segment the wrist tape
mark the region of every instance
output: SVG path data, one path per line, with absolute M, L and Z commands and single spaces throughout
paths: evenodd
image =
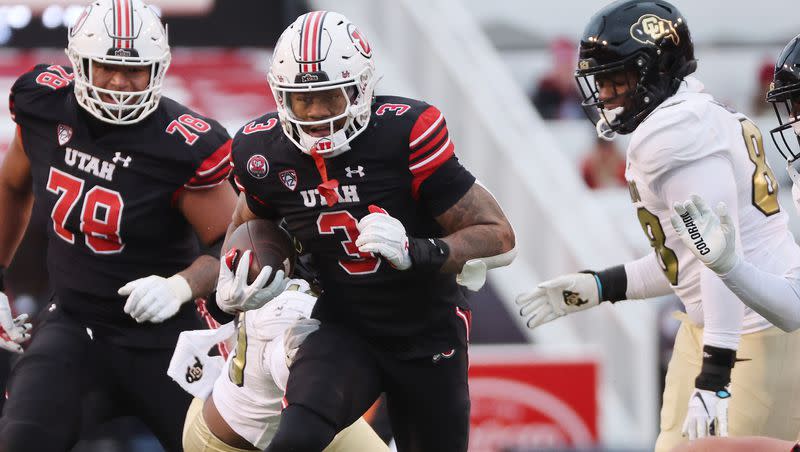
M 713 391 L 723 390 L 730 382 L 731 371 L 735 364 L 736 358 L 736 350 L 715 347 L 707 345 L 703 347 L 703 362 L 701 372 L 696 379 L 695 386 L 698 389 L 703 389 Z
M 446 242 L 438 238 L 417 238 L 409 237 L 409 255 L 414 269 L 427 272 L 438 272 L 449 257 L 450 252 L 449 247 Z

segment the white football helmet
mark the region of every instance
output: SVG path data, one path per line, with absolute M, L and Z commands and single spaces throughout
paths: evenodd
M 317 154 L 327 157 L 335 156 L 349 149 L 349 142 L 366 129 L 369 123 L 374 88 L 377 83 L 370 44 L 357 27 L 344 16 L 336 12 L 314 11 L 300 16 L 283 32 L 275 48 L 268 77 L 268 81 L 276 101 L 278 114 L 285 134 L 302 152 L 309 153 L 316 147 Z M 288 92 L 310 92 L 334 89 L 341 88 L 348 102 L 343 112 L 332 117 L 316 121 L 304 121 L 296 117 L 291 108 Z M 304 132 L 301 126 L 316 126 L 320 125 L 330 126 L 330 134 L 325 137 L 315 137 Z M 336 131 L 334 123 L 346 117 L 345 125 Z
M 94 0 L 83 12 L 69 32 L 67 52 L 75 74 L 75 93 L 78 103 L 99 120 L 112 124 L 125 125 L 141 121 L 156 109 L 160 100 L 163 80 L 171 59 L 167 32 L 156 13 L 140 0 Z M 150 83 L 144 91 L 124 92 L 100 88 L 94 85 L 92 79 L 92 65 L 96 63 L 136 66 L 150 66 Z M 102 100 L 101 93 L 114 100 L 110 102 Z

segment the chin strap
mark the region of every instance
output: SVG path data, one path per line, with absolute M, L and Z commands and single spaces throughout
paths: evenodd
M 618 117 L 623 113 L 625 107 L 619 107 L 609 110 L 602 110 L 601 113 L 600 118 L 596 124 L 596 131 L 599 138 L 608 141 L 613 141 L 617 134 L 610 125 Z

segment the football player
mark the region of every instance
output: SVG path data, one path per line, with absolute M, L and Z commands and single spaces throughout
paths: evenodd
M 715 206 L 715 213 L 701 196 L 694 195 L 688 200 L 675 204 L 672 222 L 679 236 L 699 260 L 720 276 L 721 280 L 746 304 L 785 331 L 793 331 L 800 328 L 800 268 L 794 267 L 789 271 L 779 273 L 771 272 L 737 252 L 736 237 L 736 225 L 727 212 L 728 208 L 725 203 Z M 796 207 L 800 213 L 800 176 L 797 171 L 800 154 L 800 35 L 790 41 L 781 53 L 776 63 L 773 82 L 766 99 L 773 104 L 780 125 L 771 130 L 773 140 L 783 156 L 788 160 L 787 170 L 793 181 L 792 192 Z M 705 243 L 706 247 L 700 250 L 696 244 Z
M 207 330 L 182 332 L 169 369 L 170 375 L 185 389 L 196 397 L 187 414 L 183 438 L 184 452 L 203 452 L 210 446 L 215 450 L 235 452 L 249 450 L 263 450 L 272 439 L 278 426 L 291 360 L 300 344 L 310 334 L 318 328 L 319 321 L 309 320 L 317 295 L 306 280 L 290 279 L 283 293 L 260 308 L 239 314 L 237 321 L 238 329 L 232 331 L 236 338 L 236 348 L 219 371 L 215 367 L 221 358 L 208 356 L 204 351 L 221 339 Z M 388 451 L 388 447 L 363 419 L 359 418 L 355 423 L 338 434 L 325 451 Z M 199 366 L 202 372 L 190 373 Z
M 648 298 L 673 292 L 680 297 L 686 309 L 667 372 L 656 451 L 668 451 L 683 441 L 709 435 L 734 436 L 762 434 L 788 440 L 793 439 L 800 427 L 800 412 L 795 381 L 800 366 L 785 357 L 800 354 L 800 333 L 784 333 L 742 303 L 713 272 L 703 265 L 669 225 L 673 203 L 696 193 L 715 203 L 724 200 L 730 207 L 732 221 L 741 225 L 739 240 L 747 256 L 767 271 L 780 274 L 800 263 L 800 252 L 787 228 L 787 218 L 777 201 L 777 182 L 765 159 L 761 134 L 748 118 L 725 107 L 703 91 L 702 83 L 691 75 L 697 67 L 686 19 L 670 2 L 631 0 L 612 3 L 594 15 L 582 36 L 576 78 L 584 95 L 586 108 L 601 135 L 609 138 L 618 133 L 632 135 L 627 152 L 626 177 L 638 219 L 655 252 L 636 261 L 597 272 L 589 271 L 567 275 L 541 283 L 536 290 L 518 297 L 521 313 L 532 328 L 566 314 L 596 306 L 601 302 Z
M 191 398 L 171 381 L 165 372 L 180 331 L 201 328 L 192 300 L 212 291 L 218 271 L 219 247 L 237 199 L 227 179 L 229 172 L 230 137 L 221 125 L 160 94 L 171 56 L 166 31 L 157 15 L 140 0 L 97 0 L 88 5 L 69 32 L 67 53 L 73 67 L 43 64 L 20 76 L 11 90 L 10 106 L 17 128 L 0 173 L 0 265 L 9 265 L 32 211 L 50 215 L 47 264 L 54 298 L 29 346 L 12 370 L 0 428 L 0 451 L 68 451 L 78 441 L 81 428 L 117 416 L 138 416 L 168 451 L 181 451 L 181 428 Z M 109 410 L 89 410 L 83 418 L 79 408 L 89 392 L 104 397 Z
M 362 30 L 336 12 L 316 11 L 301 16 L 285 30 L 276 45 L 268 77 L 279 110 L 249 122 L 236 134 L 232 148 L 235 178 L 242 190 L 230 230 L 251 218 L 286 219 L 288 229 L 314 258 L 323 290 L 311 316 L 323 323 L 300 347 L 288 378 L 285 409 L 268 451 L 323 450 L 339 431 L 355 422 L 384 391 L 398 450 L 466 451 L 470 404 L 467 380 L 467 348 L 471 313 L 455 278 L 467 262 L 493 257 L 482 263 L 487 267 L 508 264 L 513 256 L 514 232 L 494 199 L 459 162 L 443 114 L 435 107 L 411 98 L 372 95 L 376 82 L 372 48 Z M 280 293 L 279 287 L 242 286 L 234 283 L 239 277 L 222 265 L 217 288 L 217 303 L 228 312 L 257 307 Z M 283 271 L 277 271 L 273 281 L 283 279 Z
M 700 261 L 716 273 L 725 284 L 747 305 L 786 331 L 794 331 L 800 328 L 800 274 L 797 266 L 781 274 L 770 273 L 753 264 L 736 249 L 736 226 L 727 212 L 729 207 L 723 202 L 712 209 L 702 197 L 695 195 L 688 200 L 675 204 L 671 222 L 679 236 Z M 787 169 L 793 182 L 792 194 L 796 207 L 800 213 L 800 179 L 796 168 L 800 154 L 800 36 L 796 36 L 786 45 L 776 62 L 773 81 L 766 100 L 773 104 L 779 123 L 778 127 L 771 130 L 772 137 L 783 157 L 787 159 Z M 678 452 L 699 452 L 708 450 L 743 451 L 800 451 L 800 445 L 791 442 L 761 437 L 744 438 L 709 438 L 698 444 L 679 449 Z M 695 243 L 707 243 L 707 248 L 699 250 Z

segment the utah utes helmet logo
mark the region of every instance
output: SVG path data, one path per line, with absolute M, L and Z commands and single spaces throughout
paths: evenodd
M 350 23 L 348 26 L 348 35 L 358 51 L 366 58 L 371 58 L 371 47 L 366 38 L 354 24 Z
M 247 163 L 247 169 L 249 174 L 253 177 L 257 179 L 262 179 L 266 177 L 269 170 L 269 166 L 267 161 L 265 157 L 259 154 L 251 156 Z

